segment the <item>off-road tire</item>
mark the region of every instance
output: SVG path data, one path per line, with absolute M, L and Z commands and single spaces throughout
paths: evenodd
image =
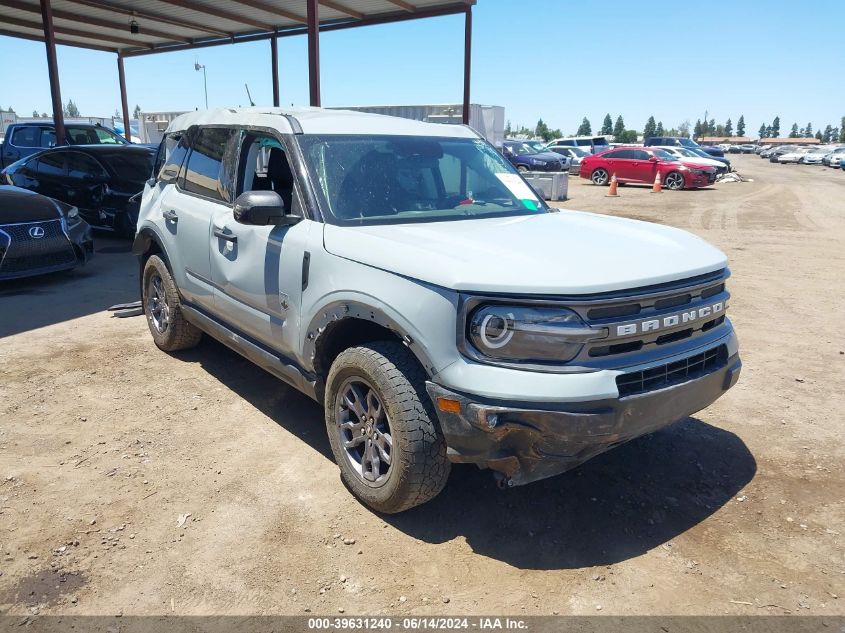
M 143 271 L 142 296 L 142 303 L 145 317 L 155 344 L 162 350 L 166 352 L 173 352 L 194 347 L 199 343 L 202 337 L 202 331 L 185 320 L 181 307 L 181 302 L 178 290 L 167 266 L 161 257 L 152 254 L 146 262 Z M 150 308 L 149 295 L 152 279 L 157 276 L 160 280 L 168 311 L 168 320 L 167 327 L 161 332 L 156 325 Z
M 446 456 L 446 444 L 436 420 L 436 416 L 425 388 L 426 375 L 416 358 L 405 346 L 397 342 L 379 341 L 348 349 L 339 354 L 331 366 L 326 384 L 324 405 L 326 426 L 333 454 L 340 468 L 342 480 L 357 498 L 378 512 L 397 513 L 431 500 L 444 488 L 450 472 L 450 463 Z M 391 462 L 386 481 L 378 487 L 367 484 L 362 476 L 354 470 L 340 441 L 336 419 L 336 404 L 339 390 L 351 377 L 361 377 L 370 384 L 381 401 L 388 416 L 392 438 Z

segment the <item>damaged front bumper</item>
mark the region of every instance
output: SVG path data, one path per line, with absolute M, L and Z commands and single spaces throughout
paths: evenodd
M 543 405 L 481 398 L 447 389 L 433 382 L 427 382 L 427 390 L 434 403 L 446 442 L 450 461 L 473 464 L 499 472 L 501 482 L 508 486 L 521 485 L 562 473 L 609 449 L 678 421 L 708 406 L 737 382 L 742 367 L 736 351 L 717 367 L 696 378 L 654 390 L 623 397 Z M 459 410 L 454 412 L 443 411 L 442 399 L 459 403 Z M 451 410 L 458 406 L 451 402 Z

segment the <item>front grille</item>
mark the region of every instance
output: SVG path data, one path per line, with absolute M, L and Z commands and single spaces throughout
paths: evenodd
M 620 398 L 656 390 L 679 384 L 702 377 L 724 367 L 727 363 L 727 349 L 724 344 L 704 352 L 673 362 L 640 371 L 622 374 L 615 378 Z
M 673 344 L 692 340 L 725 323 L 725 312 L 729 295 L 725 286 L 726 270 L 713 275 L 676 284 L 671 290 L 656 289 L 631 298 L 566 304 L 575 310 L 591 328 L 607 330 L 607 336 L 587 343 L 579 354 L 578 359 L 587 365 L 599 363 L 603 366 L 624 366 L 627 356 L 640 353 L 651 354 L 665 349 L 664 355 L 670 355 Z M 699 313 L 700 309 L 719 304 L 719 309 Z M 632 331 L 626 329 L 626 325 L 635 323 L 640 325 Z M 649 321 L 648 329 L 642 324 Z
M 0 259 L 0 274 L 23 272 L 33 270 L 58 268 L 70 265 L 77 260 L 75 252 L 63 230 L 61 220 L 5 225 L 0 225 L 0 249 L 5 245 L 5 251 Z M 44 229 L 44 236 L 40 238 L 32 238 L 28 232 L 35 226 Z

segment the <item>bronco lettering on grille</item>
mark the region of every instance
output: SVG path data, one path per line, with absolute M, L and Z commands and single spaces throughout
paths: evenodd
M 674 327 L 680 324 L 684 324 L 717 316 L 727 308 L 725 302 L 721 301 L 716 303 L 691 310 L 652 319 L 648 319 L 616 326 L 616 336 L 621 337 L 642 333 L 646 333 Z

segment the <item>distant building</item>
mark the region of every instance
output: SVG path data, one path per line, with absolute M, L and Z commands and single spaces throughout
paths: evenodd
M 722 136 L 720 137 L 704 137 L 697 139 L 697 142 L 702 145 L 715 145 L 724 143 L 731 144 L 749 144 L 755 142 L 751 137 L 739 136 Z
M 794 144 L 799 145 L 816 145 L 821 143 L 821 141 L 814 137 L 800 138 L 784 137 L 782 138 L 764 138 L 759 140 L 757 144 L 764 145 L 790 145 Z

